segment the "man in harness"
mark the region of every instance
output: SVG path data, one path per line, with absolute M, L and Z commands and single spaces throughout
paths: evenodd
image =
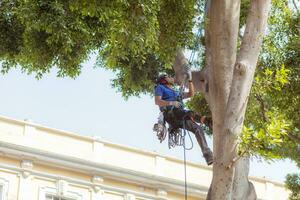
M 160 110 L 163 114 L 164 119 L 171 127 L 170 131 L 175 131 L 181 128 L 184 128 L 189 131 L 193 132 L 202 151 L 204 157 L 206 161 L 207 165 L 211 165 L 213 162 L 213 156 L 212 152 L 208 146 L 205 137 L 204 133 L 202 129 L 194 120 L 194 113 L 191 111 L 183 109 L 182 99 L 190 97 L 194 95 L 194 86 L 191 80 L 191 75 L 188 75 L 188 91 L 181 94 L 173 89 L 175 83 L 174 78 L 166 75 L 161 75 L 157 80 L 157 84 L 155 88 L 155 104 L 158 105 Z M 204 117 L 200 118 L 200 122 L 204 123 Z

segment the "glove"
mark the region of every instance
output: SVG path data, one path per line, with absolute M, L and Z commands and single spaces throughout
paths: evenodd
M 176 101 L 170 101 L 169 104 L 171 106 L 175 106 L 173 107 L 179 108 L 180 106 L 180 102 Z

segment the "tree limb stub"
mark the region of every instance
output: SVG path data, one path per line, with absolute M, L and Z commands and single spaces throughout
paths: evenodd
M 209 103 L 208 89 L 208 75 L 207 68 L 204 68 L 200 71 L 192 71 L 192 79 L 195 89 L 196 92 L 201 92 L 201 94 L 205 96 L 206 101 Z M 186 73 L 185 69 L 185 65 L 189 64 L 187 59 L 185 57 L 182 50 L 180 50 L 178 51 L 173 63 L 173 69 L 175 73 L 175 77 L 176 79 L 179 84 L 182 84 L 184 77 Z
M 180 48 L 177 52 L 176 56 L 173 63 L 173 66 L 172 66 L 175 73 L 175 77 L 177 82 L 180 84 L 182 84 L 184 80 L 184 75 L 185 77 L 186 72 L 184 68 L 184 66 L 188 65 L 189 64 L 187 59 L 186 59 L 182 50 Z

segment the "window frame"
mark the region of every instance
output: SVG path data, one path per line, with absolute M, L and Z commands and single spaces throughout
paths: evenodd
M 71 191 L 67 191 L 66 194 L 67 195 L 61 196 L 56 193 L 58 193 L 57 188 L 53 187 L 50 187 L 46 186 L 44 187 L 40 187 L 39 190 L 39 200 L 46 200 L 46 195 L 52 195 L 56 197 L 66 198 L 68 200 L 83 200 L 82 195 L 79 194 L 79 193 Z
M 0 197 L 2 198 L 0 200 L 6 200 L 8 199 L 8 195 L 9 181 L 3 178 L 0 178 L 0 185 L 2 188 L 2 193 Z

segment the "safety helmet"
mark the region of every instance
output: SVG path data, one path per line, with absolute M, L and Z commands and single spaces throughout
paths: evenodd
M 159 75 L 156 80 L 156 84 L 167 84 L 168 83 L 166 79 L 168 76 L 167 74 L 161 74 L 163 75 Z

